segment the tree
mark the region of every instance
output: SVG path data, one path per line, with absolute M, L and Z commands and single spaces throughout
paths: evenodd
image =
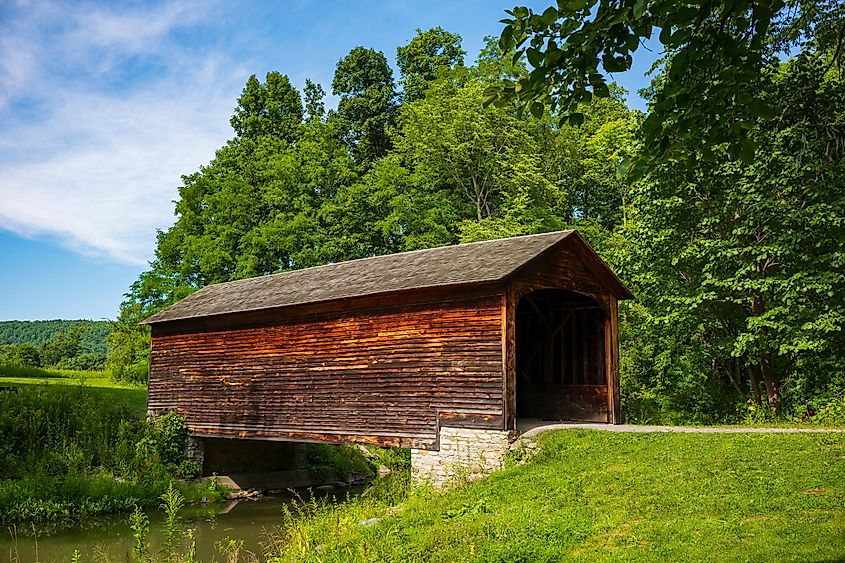
M 298 127 L 303 117 L 303 110 L 300 95 L 291 84 L 287 76 L 274 71 L 267 74 L 263 84 L 253 75 L 248 79 L 230 122 L 237 135 L 241 138 L 255 140 L 263 136 L 273 136 L 289 143 L 294 143 Z
M 469 222 L 458 228 L 474 234 L 468 238 L 477 239 L 483 231 L 492 236 L 496 233 L 533 232 L 552 229 L 555 223 L 549 210 L 559 193 L 543 174 L 538 148 L 525 124 L 501 108 L 483 108 L 482 103 L 482 83 L 463 72 L 454 77 L 447 77 L 432 85 L 426 98 L 405 105 L 402 109 L 402 137 L 397 140 L 397 150 L 424 185 L 448 189 L 465 207 L 465 219 L 487 225 L 482 232 Z
M 114 380 L 134 383 L 146 383 L 149 369 L 150 332 L 149 327 L 138 323 L 148 316 L 148 311 L 139 303 L 126 302 L 122 305 L 120 314 L 108 337 L 109 353 L 106 368 Z
M 801 402 L 840 391 L 845 385 L 845 360 L 843 334 L 845 326 L 845 262 L 840 251 L 845 240 L 845 197 L 840 186 L 845 185 L 845 84 L 824 59 L 805 53 L 765 74 L 759 98 L 773 110 L 773 118 L 757 121 L 747 134 L 761 149 L 751 165 L 732 155 L 725 144 L 694 166 L 673 162 L 658 166 L 649 179 L 632 187 L 634 217 L 629 234 L 635 246 L 626 268 L 645 310 L 637 339 L 648 335 L 656 341 L 658 372 L 686 366 L 681 372 L 713 375 L 716 383 L 735 389 L 740 399 L 749 394 L 779 410 L 784 400 L 794 407 Z
M 628 183 L 617 177 L 616 168 L 622 159 L 631 157 L 637 149 L 636 133 L 640 115 L 628 109 L 623 99 L 624 91 L 615 85 L 611 85 L 612 96 L 595 100 L 581 108 L 586 120 L 579 126 L 565 125 L 555 128 L 547 115 L 537 122 L 546 124 L 538 136 L 547 176 L 554 184 L 567 187 L 566 196 L 558 211 L 570 224 L 582 227 L 593 222 L 610 231 L 622 222 L 628 202 Z
M 325 96 L 325 92 L 321 85 L 306 78 L 306 83 L 303 92 L 305 100 L 305 113 L 308 122 L 312 123 L 316 121 L 322 121 L 325 115 L 325 105 L 324 100 Z
M 357 46 L 345 57 L 337 63 L 332 86 L 333 94 L 340 96 L 336 116 L 342 136 L 357 163 L 366 171 L 377 159 L 385 155 L 391 146 L 387 130 L 395 118 L 396 108 L 395 101 L 396 95 L 392 72 L 383 53 Z
M 41 362 L 47 366 L 55 366 L 65 359 L 72 358 L 78 355 L 81 350 L 81 344 L 84 327 L 78 325 L 74 325 L 64 331 L 55 334 L 46 342 L 42 346 L 40 353 Z
M 6 345 L 0 348 L 0 365 L 8 365 L 26 367 L 40 367 L 42 366 L 40 353 L 38 347 L 30 343 L 23 343 L 15 345 Z
M 423 97 L 429 83 L 443 73 L 463 64 L 465 53 L 461 46 L 461 37 L 445 30 L 438 26 L 425 31 L 417 29 L 417 34 L 407 45 L 397 48 L 396 62 L 401 74 L 401 83 L 404 101 L 413 101 Z
M 675 158 L 694 159 L 710 148 L 725 143 L 732 156 L 751 162 L 756 146 L 744 133 L 760 118 L 771 116 L 772 108 L 759 95 L 763 72 L 778 61 L 778 56 L 810 38 L 812 47 L 834 54 L 832 64 L 839 59 L 845 39 L 845 13 L 837 0 L 802 1 L 764 0 L 752 3 L 727 0 L 703 3 L 643 0 L 574 0 L 549 7 L 541 13 L 522 6 L 509 11 L 500 39 L 500 47 L 517 59 L 525 57 L 533 69 L 514 81 L 506 81 L 488 91 L 487 101 L 516 100 L 536 116 L 548 110 L 576 125 L 584 120 L 578 105 L 610 95 L 607 75 L 631 69 L 634 54 L 644 41 L 657 33 L 668 54 L 663 60 L 664 72 L 643 127 L 643 147 L 633 171 L 636 175 L 652 169 L 660 162 Z

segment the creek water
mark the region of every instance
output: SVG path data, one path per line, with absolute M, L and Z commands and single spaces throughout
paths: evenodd
M 0 538 L 0 563 L 69 563 L 74 550 L 79 550 L 81 562 L 129 562 L 134 541 L 127 514 L 87 519 L 69 527 L 30 526 L 20 524 L 3 529 Z M 283 525 L 283 506 L 297 501 L 288 496 L 266 496 L 256 500 L 241 500 L 184 509 L 181 514 L 184 527 L 193 531 L 198 559 L 205 562 L 227 560 L 220 547 L 229 540 L 242 541 L 241 554 L 246 555 L 246 551 L 252 552 L 260 562 L 270 544 L 273 533 Z M 162 539 L 162 512 L 151 509 L 148 513 L 150 520 L 152 552 L 160 548 Z

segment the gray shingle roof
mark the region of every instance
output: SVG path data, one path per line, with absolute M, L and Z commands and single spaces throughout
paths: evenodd
M 202 289 L 143 321 L 146 324 L 306 304 L 413 289 L 500 281 L 575 231 L 560 231 L 551 233 L 515 237 L 372 257 L 299 270 L 211 285 Z

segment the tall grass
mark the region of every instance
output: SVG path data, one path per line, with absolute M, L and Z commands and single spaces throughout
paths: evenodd
M 127 401 L 114 397 L 104 402 L 97 393 L 83 386 L 64 386 L 28 385 L 0 390 L 0 433 L 4 438 L 0 446 L 0 478 L 13 479 L 35 474 L 52 475 L 79 474 L 91 467 L 119 468 L 131 454 L 131 438 L 140 431 L 143 418 Z
M 269 542 L 277 551 L 267 560 L 276 563 L 284 561 L 302 561 L 318 557 L 327 545 L 343 539 L 357 528 L 368 527 L 395 513 L 397 506 L 408 500 L 410 496 L 423 496 L 431 493 L 428 488 L 412 488 L 409 471 L 398 471 L 385 478 L 377 480 L 368 489 L 357 495 L 348 494 L 343 497 L 310 497 L 288 507 L 283 507 L 284 517 L 283 522 Z
M 137 505 L 150 506 L 155 504 L 174 474 L 189 478 L 197 469 L 184 459 L 184 445 L 187 438 L 183 420 L 175 415 L 146 419 L 130 393 L 111 389 L 95 389 L 82 386 L 23 385 L 0 389 L 0 492 L 0 522 L 21 521 L 53 521 L 128 510 Z M 193 499 L 201 496 L 220 497 L 212 491 L 187 492 Z

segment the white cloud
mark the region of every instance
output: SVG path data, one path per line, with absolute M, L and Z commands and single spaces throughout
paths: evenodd
M 227 121 L 246 74 L 236 64 L 210 53 L 195 53 L 171 39 L 172 31 L 200 23 L 202 12 L 190 2 L 119 13 L 107 8 L 86 7 L 78 12 L 66 5 L 23 6 L 5 30 L 0 27 L 0 107 L 0 227 L 28 237 L 54 237 L 73 250 L 87 255 L 141 265 L 152 257 L 156 228 L 164 228 L 173 222 L 172 209 L 181 175 L 197 169 L 211 158 L 215 150 L 231 135 Z M 123 63 L 140 61 L 154 67 L 141 78 L 110 80 Z

